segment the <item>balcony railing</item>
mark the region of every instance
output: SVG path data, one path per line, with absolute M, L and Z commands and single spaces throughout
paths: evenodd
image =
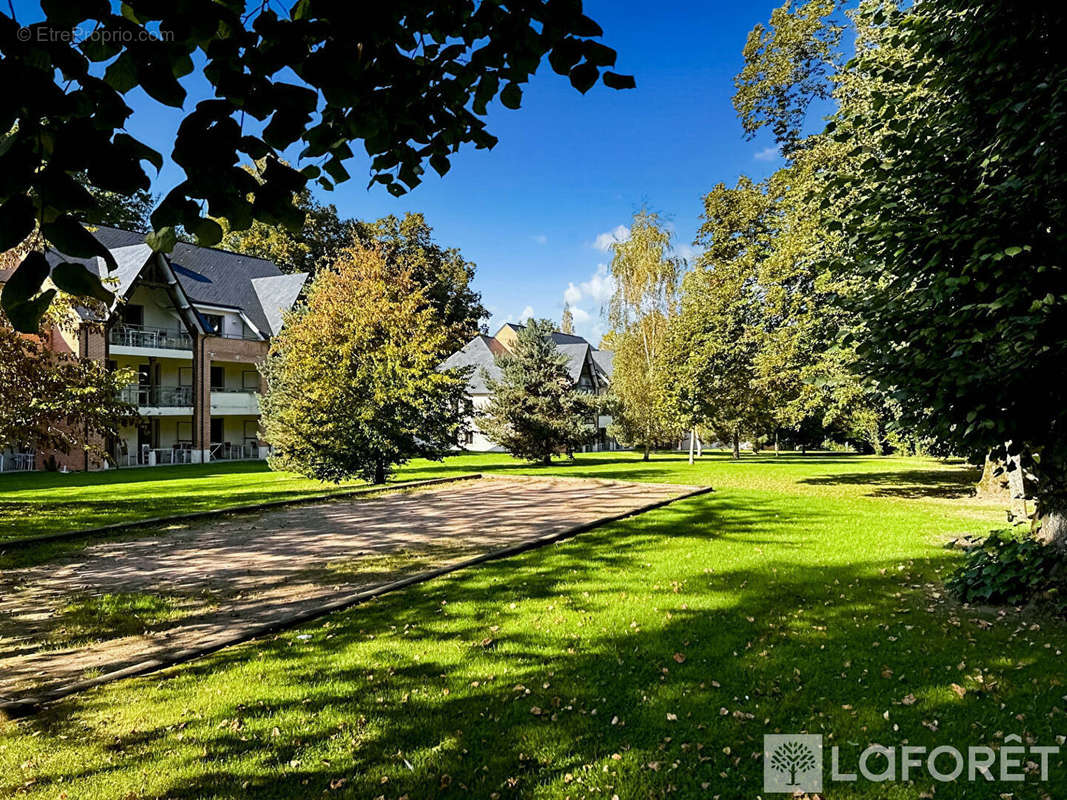
M 122 393 L 123 401 L 139 407 L 151 407 L 160 408 L 164 407 L 177 408 L 191 407 L 193 403 L 193 386 L 145 386 L 133 385 L 125 388 Z
M 210 461 L 244 460 L 255 459 L 267 459 L 271 453 L 270 445 L 261 444 L 254 442 L 247 442 L 242 444 L 230 443 L 211 443 L 209 453 Z
M 32 471 L 35 467 L 35 453 L 29 452 L 27 453 L 0 453 L 0 472 L 27 471 Z
M 193 346 L 193 339 L 186 331 L 175 328 L 169 329 L 124 323 L 112 327 L 109 333 L 109 340 L 112 345 L 140 348 L 148 348 L 182 350 L 191 350 Z

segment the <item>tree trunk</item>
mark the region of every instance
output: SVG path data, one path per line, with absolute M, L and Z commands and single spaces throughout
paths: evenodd
M 801 456 L 806 454 L 806 445 L 802 443 L 799 446 Z
M 695 428 L 690 431 L 690 440 L 689 445 L 688 462 L 690 465 L 694 464 L 695 445 L 696 433 Z
M 697 453 L 696 451 L 697 458 L 702 458 L 702 449 L 703 445 L 702 440 L 697 434 Z
M 739 432 L 736 428 L 732 435 L 732 457 L 736 460 L 740 459 L 740 449 Z
M 1037 521 L 1039 527 L 1037 531 L 1036 538 L 1045 544 L 1053 547 L 1063 553 L 1067 553 L 1067 516 L 1061 513 L 1042 514 Z
M 385 467 L 383 459 L 379 457 L 375 461 L 374 474 L 373 483 L 376 485 L 385 483 Z
M 774 444 L 774 448 L 775 456 L 778 457 L 780 453 L 779 431 L 776 427 L 775 431 Z
M 543 456 L 541 463 L 544 466 L 551 466 L 552 461 L 551 460 L 551 455 L 550 453 Z
M 644 447 L 643 457 L 643 461 L 650 461 L 650 445 L 646 444 Z
M 1026 520 L 1029 516 L 1029 511 L 1027 507 L 1025 481 L 1020 459 L 1018 454 L 1012 456 L 1009 451 L 1006 461 L 1006 477 L 1010 494 L 1010 520 L 1014 522 Z

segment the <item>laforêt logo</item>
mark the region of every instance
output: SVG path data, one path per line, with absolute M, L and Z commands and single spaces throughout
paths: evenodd
M 764 793 L 813 793 L 822 791 L 823 755 L 822 736 L 818 734 L 772 734 L 764 736 Z

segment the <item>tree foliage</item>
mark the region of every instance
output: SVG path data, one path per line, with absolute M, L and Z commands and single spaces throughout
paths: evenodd
M 574 334 L 574 317 L 569 303 L 565 303 L 564 306 L 561 318 L 560 331 L 567 334 Z
M 693 271 L 686 276 L 680 312 L 670 328 L 670 348 L 673 354 L 675 395 L 690 427 L 703 423 L 720 438 L 732 442 L 736 458 L 741 437 L 758 434 L 772 427 L 766 394 L 759 391 L 755 362 L 760 343 L 762 300 L 756 274 L 769 246 L 767 196 L 755 185 L 744 177 L 733 190 L 720 183 L 705 198 L 704 220 L 696 242 L 703 248 Z
M 221 222 L 224 232 L 220 245 L 224 249 L 270 260 L 286 273 L 307 273 L 314 278 L 319 269 L 333 263 L 343 249 L 351 244 L 354 233 L 354 221 L 341 219 L 334 204 L 325 204 L 316 200 L 306 188 L 296 193 L 295 204 L 303 216 L 302 225 L 295 230 L 280 224 L 254 221 L 244 230 L 231 229 L 225 221 Z
M 830 79 L 836 72 L 841 62 L 840 43 L 844 25 L 830 21 L 832 14 L 841 6 L 841 0 L 809 0 L 794 7 L 792 0 L 773 11 L 768 27 L 758 23 L 749 34 L 743 52 L 745 65 L 735 79 L 734 104 L 745 132 L 750 138 L 763 127 L 770 126 L 778 143 L 788 152 L 793 150 L 801 139 L 807 111 L 813 100 L 830 98 L 831 88 Z
M 195 71 L 209 85 L 207 96 L 182 118 L 170 157 L 185 174 L 151 214 L 152 246 L 169 251 L 182 228 L 206 246 L 220 242 L 223 218 L 230 230 L 244 230 L 255 220 L 299 230 L 304 220 L 293 199 L 313 179 L 328 188 L 347 179 L 353 141 L 361 141 L 370 157 L 371 180 L 398 195 L 419 184 L 426 162 L 441 175 L 449 171 L 451 155 L 467 144 L 486 149 L 497 142 L 484 121 L 491 100 L 516 109 L 522 102 L 522 88 L 544 59 L 582 93 L 602 79 L 608 88 L 632 88 L 634 79 L 611 72 L 616 53 L 596 40 L 603 30 L 575 4 L 543 0 L 505 4 L 483 0 L 365 4 L 298 0 L 286 16 L 265 2 L 249 10 L 244 0 L 127 0 L 119 5 L 62 0 L 41 5 L 46 19 L 21 27 L 12 9 L 0 13 L 0 83 L 6 88 L 0 125 L 0 207 L 0 251 L 16 246 L 39 224 L 46 239 L 71 257 L 101 256 L 111 269 L 115 261 L 80 224 L 99 207 L 95 195 L 75 178 L 86 174 L 92 189 L 128 195 L 151 188 L 143 161 L 160 170 L 164 157 L 125 131 L 132 111 L 125 98 L 136 87 L 162 105 L 181 109 L 188 98 L 182 79 Z M 5 288 L 5 306 L 18 330 L 33 331 L 47 303 L 38 271 L 29 266 Z M 299 147 L 302 168 L 285 165 L 278 153 Z M 248 161 L 264 164 L 258 180 L 239 166 Z M 92 29 L 92 36 L 57 35 L 77 29 Z
M 880 41 L 861 47 L 849 69 L 873 91 L 845 96 L 831 124 L 831 136 L 850 148 L 849 168 L 834 175 L 831 197 L 846 198 L 837 221 L 847 241 L 848 260 L 837 263 L 839 271 L 858 273 L 863 285 L 847 299 L 865 323 L 857 335 L 861 370 L 875 379 L 900 406 L 903 423 L 980 462 L 986 454 L 1021 454 L 1024 468 L 1037 478 L 1036 493 L 1043 511 L 1067 511 L 1067 413 L 1058 379 L 1067 368 L 1067 270 L 1064 266 L 1067 237 L 1062 221 L 1067 210 L 1067 58 L 1061 45 L 1067 10 L 1055 4 L 1019 8 L 964 0 L 940 0 L 906 9 L 871 11 Z
M 122 371 L 110 371 L 102 364 L 53 351 L 45 346 L 46 333 L 30 336 L 15 332 L 0 313 L 0 450 L 29 448 L 41 451 L 57 451 L 66 453 L 79 449 L 102 455 L 105 439 L 118 435 L 120 427 L 134 423 L 137 417 L 136 409 L 120 399 L 121 390 L 132 380 L 132 374 Z
M 269 390 L 263 401 L 263 427 L 274 449 L 273 465 L 323 480 L 339 481 L 354 475 L 380 484 L 392 467 L 416 456 L 440 458 L 453 447 L 462 428 L 461 411 L 467 376 L 456 370 L 439 371 L 437 367 L 450 346 L 448 332 L 427 292 L 404 267 L 391 263 L 377 250 L 355 244 L 343 251 L 331 268 L 320 270 L 308 293 L 306 303 L 288 315 L 285 326 L 273 342 L 262 370 Z
M 477 265 L 465 259 L 457 248 L 443 247 L 432 238 L 433 231 L 421 213 L 408 212 L 401 218 L 390 215 L 373 222 L 352 221 L 354 236 L 367 245 L 377 248 L 388 262 L 408 272 L 416 283 L 425 288 L 428 300 L 434 305 L 449 336 L 449 352 L 457 350 L 484 329 L 483 321 L 489 317 L 489 311 L 482 305 L 481 295 L 471 287 Z
M 502 374 L 500 380 L 486 380 L 491 397 L 489 404 L 479 416 L 479 426 L 483 433 L 517 458 L 549 464 L 553 456 L 570 455 L 574 449 L 595 437 L 596 428 L 592 423 L 596 410 L 594 397 L 576 388 L 569 371 L 567 357 L 555 345 L 552 335 L 554 326 L 551 320 L 530 319 L 519 332 L 511 352 L 501 356 L 497 362 Z
M 670 402 L 672 373 L 667 346 L 668 327 L 677 310 L 679 287 L 685 264 L 674 252 L 671 234 L 655 213 L 644 210 L 635 215 L 627 239 L 614 243 L 611 270 L 615 287 L 609 306 L 609 321 L 612 327 L 611 344 L 614 354 L 611 390 L 614 398 L 611 434 L 625 444 L 642 448 L 646 460 L 651 448 L 675 437 L 680 428 L 680 419 Z

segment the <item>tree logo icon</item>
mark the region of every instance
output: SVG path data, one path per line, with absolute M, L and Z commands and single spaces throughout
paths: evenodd
M 764 791 L 770 793 L 822 792 L 822 736 L 817 734 L 777 734 L 764 736 Z
M 797 785 L 797 771 L 803 773 L 817 766 L 815 756 L 810 747 L 800 742 L 790 741 L 778 746 L 774 751 L 771 758 L 771 764 L 773 768 L 782 773 L 789 773 L 787 784 L 793 786 Z

